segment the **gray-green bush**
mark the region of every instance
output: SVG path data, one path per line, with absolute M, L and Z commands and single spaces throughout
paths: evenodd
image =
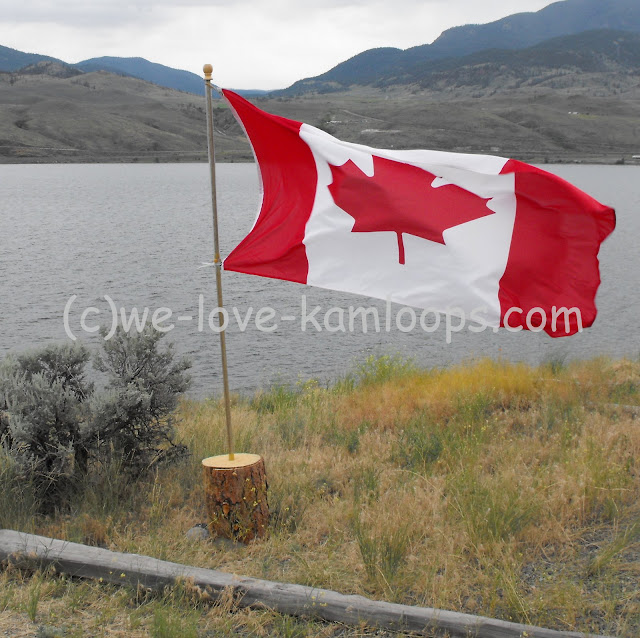
M 161 351 L 158 344 L 163 335 L 149 327 L 140 333 L 126 332 L 120 327 L 111 339 L 103 341 L 103 352 L 95 357 L 94 366 L 107 375 L 106 390 L 98 392 L 86 376 L 86 367 L 91 358 L 89 350 L 82 344 L 50 345 L 35 351 L 5 358 L 0 365 L 0 445 L 13 462 L 18 477 L 29 480 L 39 501 L 46 509 L 66 504 L 71 496 L 83 484 L 88 472 L 105 466 L 105 461 L 116 460 L 127 474 L 138 476 L 158 462 L 173 459 L 186 453 L 186 447 L 175 444 L 172 414 L 176 408 L 179 395 L 188 388 L 189 378 L 186 372 L 190 366 L 187 360 L 174 361 L 175 356 L 171 345 Z
M 56 500 L 69 491 L 77 474 L 86 471 L 88 455 L 82 431 L 87 418 L 86 403 L 95 388 L 85 379 L 85 366 L 91 355 L 83 345 L 50 345 L 40 350 L 6 358 L 0 367 L 0 397 L 3 413 L 0 435 L 3 447 L 15 462 L 20 474 L 29 477 L 41 497 Z
M 135 473 L 141 473 L 156 463 L 186 454 L 186 447 L 174 443 L 174 430 L 173 415 L 178 403 L 178 398 L 188 387 L 191 378 L 186 374 L 191 365 L 186 358 L 174 362 L 175 354 L 171 343 L 163 352 L 158 347 L 163 333 L 149 328 L 139 333 L 127 332 L 120 328 L 111 339 L 103 342 L 103 353 L 96 355 L 94 363 L 97 369 L 107 374 L 109 379 L 106 392 L 94 397 L 91 406 L 91 417 L 88 437 L 91 450 L 122 456 L 126 466 Z

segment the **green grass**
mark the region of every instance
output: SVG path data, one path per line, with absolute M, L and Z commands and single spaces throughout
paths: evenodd
M 411 534 L 408 527 L 404 525 L 390 529 L 385 529 L 378 531 L 367 522 L 363 522 L 359 515 L 355 513 L 352 525 L 353 531 L 368 579 L 372 585 L 384 591 L 391 600 L 399 599 L 398 593 L 403 587 L 402 571 L 405 566 L 411 542 Z

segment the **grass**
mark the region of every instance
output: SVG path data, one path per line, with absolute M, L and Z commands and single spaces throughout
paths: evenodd
M 550 361 L 537 368 L 485 360 L 445 369 L 422 370 L 405 361 L 390 357 L 370 360 L 330 388 L 314 382 L 265 390 L 249 399 L 234 397 L 232 412 L 238 451 L 261 453 L 267 463 L 271 517 L 269 538 L 252 544 L 224 547 L 211 542 L 189 542 L 184 533 L 196 523 L 206 521 L 200 459 L 224 452 L 224 408 L 218 399 L 182 402 L 180 436 L 193 453 L 184 463 L 163 469 L 134 485 L 124 484 L 117 467 L 105 468 L 72 505 L 72 511 L 38 517 L 27 486 L 16 486 L 8 459 L 0 458 L 0 526 L 256 577 L 315 586 L 387 600 L 490 616 L 554 628 L 630 637 L 640 634 L 640 429 L 626 405 L 640 405 L 640 362 L 630 360 Z M 184 587 L 153 594 L 74 580 L 56 574 L 31 574 L 10 569 L 0 572 L 0 633 L 27 635 L 194 636 L 367 636 L 374 631 L 280 616 L 268 611 L 236 610 L 232 599 L 206 605 Z

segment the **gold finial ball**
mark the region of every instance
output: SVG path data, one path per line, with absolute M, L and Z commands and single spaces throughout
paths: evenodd
M 212 74 L 213 68 L 211 64 L 205 64 L 203 67 L 203 71 L 205 75 L 208 79 L 210 79 Z

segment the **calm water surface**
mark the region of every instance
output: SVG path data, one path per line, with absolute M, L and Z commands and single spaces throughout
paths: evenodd
M 73 295 L 77 296 L 69 311 L 69 328 L 92 346 L 100 339 L 79 329 L 82 312 L 92 306 L 101 313 L 86 316 L 88 325 L 112 323 L 106 295 L 129 315 L 132 310 L 171 308 L 174 328 L 166 338 L 193 361 L 193 395 L 202 396 L 221 392 L 219 337 L 208 328 L 208 315 L 216 305 L 214 270 L 201 264 L 212 260 L 212 229 L 208 167 L 203 164 L 168 164 L 156 165 L 0 165 L 0 355 L 67 339 L 63 321 L 64 309 Z M 321 306 L 320 318 L 332 307 L 375 306 L 384 318 L 384 303 L 366 298 L 229 272 L 223 274 L 225 305 L 237 308 L 243 320 L 250 308 L 273 307 L 278 328 L 269 334 L 257 330 L 253 316 L 243 333 L 232 316 L 227 338 L 232 390 L 245 393 L 272 383 L 314 378 L 329 380 L 343 374 L 370 354 L 399 353 L 427 366 L 441 366 L 483 356 L 538 363 L 553 357 L 586 358 L 601 354 L 637 357 L 640 353 L 637 323 L 640 313 L 640 250 L 640 166 L 560 166 L 545 167 L 617 209 L 618 227 L 600 251 L 602 284 L 597 299 L 600 314 L 593 327 L 574 337 L 553 340 L 542 333 L 472 333 L 465 330 L 446 343 L 444 327 L 429 335 L 419 329 L 409 332 L 331 333 L 300 329 L 301 295 L 306 295 L 307 307 Z M 258 203 L 258 175 L 254 164 L 224 164 L 217 167 L 222 255 L 227 254 L 252 226 Z M 204 312 L 202 326 L 199 320 L 201 294 Z M 287 316 L 297 317 L 296 322 L 279 319 Z

